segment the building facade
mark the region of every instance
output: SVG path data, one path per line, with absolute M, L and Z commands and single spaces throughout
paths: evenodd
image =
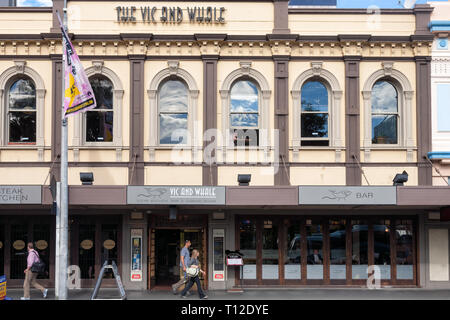
M 82 287 L 93 287 L 105 259 L 116 260 L 126 289 L 147 289 L 166 287 L 179 278 L 179 249 L 187 238 L 200 250 L 201 263 L 207 270 L 204 287 L 218 290 L 241 286 L 301 286 L 316 285 L 365 286 L 373 265 L 383 285 L 428 287 L 436 285 L 450 287 L 448 261 L 433 260 L 435 247 L 448 253 L 448 234 L 429 232 L 430 223 L 445 223 L 432 218 L 450 204 L 450 187 L 433 185 L 433 171 L 427 156 L 432 149 L 431 70 L 434 35 L 428 30 L 433 6 L 418 5 L 413 9 L 387 9 L 377 10 L 289 7 L 287 0 L 166 2 L 156 1 L 70 0 L 67 6 L 69 34 L 92 84 L 99 107 L 69 119 L 69 265 L 78 266 Z M 0 103 L 1 117 L 0 178 L 0 274 L 7 274 L 9 286 L 22 285 L 26 241 L 34 241 L 49 269 L 41 281 L 54 284 L 55 217 L 52 213 L 52 195 L 48 187 L 53 177 L 59 181 L 61 136 L 60 117 L 62 53 L 61 38 L 56 13 L 63 11 L 63 0 L 54 0 L 52 8 L 0 8 Z M 224 251 L 237 249 L 244 253 L 244 267 L 225 266 Z M 393 186 L 393 178 L 405 170 L 409 176 L 403 185 Z M 80 173 L 93 172 L 93 185 L 81 185 Z M 251 174 L 250 186 L 238 185 L 239 174 Z M 106 275 L 105 285 L 114 285 L 111 274 Z

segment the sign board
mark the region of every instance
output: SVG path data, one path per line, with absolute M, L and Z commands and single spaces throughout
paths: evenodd
M 41 186 L 20 186 L 4 185 L 0 187 L 0 204 L 42 204 L 41 190 L 42 192 Z
M 302 205 L 396 205 L 397 201 L 396 192 L 396 187 L 386 186 L 378 186 L 374 187 L 370 186 L 353 187 L 337 186 L 330 186 L 326 187 L 322 186 L 309 186 L 305 187 L 301 186 L 299 189 L 299 204 Z
M 240 266 L 244 265 L 243 260 L 242 258 L 227 258 L 227 265 L 230 266 Z
M 127 186 L 127 204 L 148 204 L 183 205 L 225 205 L 225 187 L 209 186 Z
M 224 249 L 225 231 L 224 229 L 213 229 L 213 281 L 225 281 L 225 253 Z
M 112 261 L 111 265 L 108 265 L 108 260 L 106 260 L 103 265 L 101 269 L 93 292 L 91 298 L 91 300 L 97 300 L 97 297 L 104 275 L 106 269 L 112 269 L 120 295 L 120 299 L 119 300 L 124 300 L 126 299 L 126 295 L 117 266 L 115 262 L 116 261 Z M 110 300 L 117 300 L 119 299 L 107 299 Z
M 143 229 L 131 229 L 131 273 L 130 275 L 131 281 L 142 281 L 142 249 Z
M 7 287 L 6 276 L 4 275 L 2 276 L 0 276 L 0 300 L 4 300 L 6 297 L 6 291 Z

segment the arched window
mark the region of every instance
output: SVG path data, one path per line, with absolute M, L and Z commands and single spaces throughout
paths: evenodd
M 327 88 L 320 80 L 309 80 L 302 85 L 301 92 L 301 146 L 329 146 L 329 96 Z
M 34 82 L 29 77 L 22 77 L 12 82 L 12 83 L 8 89 L 7 108 L 8 144 L 36 144 L 36 90 Z
M 259 91 L 258 86 L 253 81 L 247 80 L 237 80 L 232 86 L 230 92 L 230 102 L 229 117 L 231 134 L 235 146 L 259 146 L 259 134 L 260 118 L 259 114 L 260 110 Z
M 379 80 L 372 86 L 371 103 L 372 138 L 372 144 L 398 144 L 398 122 L 399 118 L 398 97 L 398 93 L 396 88 L 391 82 L 384 80 Z
M 107 77 L 96 75 L 90 78 L 90 82 L 97 102 L 97 107 L 86 112 L 85 127 L 85 142 L 112 142 L 114 137 L 113 126 L 114 119 L 113 102 L 113 84 Z
M 159 124 L 159 144 L 186 144 L 187 142 L 186 136 L 188 132 L 188 88 L 184 81 L 177 79 L 170 79 L 163 82 L 158 91 L 158 102 Z

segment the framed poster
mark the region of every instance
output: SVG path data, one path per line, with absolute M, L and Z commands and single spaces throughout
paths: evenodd
M 137 282 L 142 281 L 142 252 L 143 230 L 141 229 L 131 229 L 131 273 L 130 277 L 131 281 Z

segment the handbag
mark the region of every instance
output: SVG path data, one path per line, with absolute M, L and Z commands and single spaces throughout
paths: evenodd
M 198 276 L 199 272 L 199 268 L 191 267 L 190 267 L 186 269 L 186 273 L 188 276 L 189 277 L 193 278 L 197 276 Z
M 45 272 L 45 263 L 41 260 L 39 256 L 36 252 L 37 251 L 33 251 L 34 255 L 35 253 L 38 258 L 38 261 L 33 263 L 31 267 L 31 271 L 32 273 L 36 273 L 41 274 Z

